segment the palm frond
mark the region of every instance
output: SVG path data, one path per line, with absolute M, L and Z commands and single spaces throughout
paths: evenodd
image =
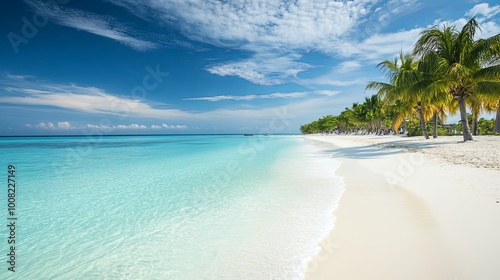
M 500 79 L 500 64 L 498 65 L 494 65 L 480 69 L 474 72 L 472 76 L 473 79 L 483 81 L 499 81 Z
M 477 58 L 480 64 L 488 66 L 500 63 L 500 33 L 491 37 L 484 39 L 480 39 L 476 41 L 471 51 L 471 58 Z
M 405 121 L 406 117 L 407 117 L 405 113 L 399 113 L 396 117 L 392 125 L 392 127 L 394 131 L 398 131 L 399 128 L 401 124 Z
M 485 81 L 483 82 L 478 82 L 475 87 L 474 90 L 477 94 L 479 94 L 483 96 L 487 96 L 491 98 L 495 98 L 496 97 L 500 98 L 500 81 Z

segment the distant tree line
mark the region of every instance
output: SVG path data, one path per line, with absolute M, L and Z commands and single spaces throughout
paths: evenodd
M 307 124 L 302 125 L 300 129 L 303 134 L 331 133 L 342 134 L 370 134 L 374 135 L 397 134 L 404 134 L 408 136 L 424 136 L 418 115 L 415 113 L 403 121 L 397 129 L 393 128 L 394 121 L 398 114 L 397 106 L 386 108 L 382 107 L 378 112 L 372 112 L 366 115 L 365 112 L 371 109 L 367 109 L 367 100 L 378 96 L 375 95 L 370 98 L 366 98 L 364 104 L 354 103 L 351 108 L 346 108 L 338 116 L 329 115 Z M 461 121 L 455 124 L 444 124 L 441 118 L 438 117 L 436 126 L 431 122 L 426 122 L 426 129 L 432 133 L 433 137 L 448 135 L 462 135 L 462 128 Z M 477 123 L 476 135 L 500 135 L 495 129 L 495 118 L 490 119 L 480 118 Z M 468 113 L 467 116 L 469 127 L 473 125 L 473 115 Z M 373 116 L 378 117 L 371 119 Z M 364 117 L 368 115 L 368 118 Z

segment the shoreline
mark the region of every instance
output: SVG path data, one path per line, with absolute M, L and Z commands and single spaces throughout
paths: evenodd
M 494 165 L 489 168 L 480 168 L 469 165 L 452 163 L 449 158 L 439 156 L 462 151 L 477 151 L 480 158 L 484 151 L 491 151 L 491 145 L 500 144 L 500 138 L 486 141 L 480 139 L 475 143 L 457 143 L 456 138 L 441 138 L 430 140 L 380 136 L 304 136 L 332 152 L 331 157 L 342 162 L 335 174 L 344 177 L 345 189 L 335 213 L 335 225 L 329 235 L 319 244 L 321 251 L 311 259 L 304 279 L 500 279 L 500 267 L 495 263 L 500 257 L 500 204 L 496 203 L 500 196 L 500 177 L 500 172 Z M 493 150 L 489 156 L 497 156 Z

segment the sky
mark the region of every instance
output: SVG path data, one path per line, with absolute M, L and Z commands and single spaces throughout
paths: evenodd
M 392 60 L 400 51 L 411 52 L 420 32 L 433 26 L 454 25 L 460 28 L 474 15 L 481 24 L 480 37 L 487 37 L 500 33 L 500 5 L 497 1 L 361 0 L 348 1 L 302 0 L 289 1 L 281 0 L 91 0 L 2 0 L 0 7 L 0 135 L 178 134 L 233 133 L 299 133 L 299 126 L 326 115 L 335 114 L 375 93 L 364 90 L 368 81 L 386 81 L 376 65 L 383 60 Z

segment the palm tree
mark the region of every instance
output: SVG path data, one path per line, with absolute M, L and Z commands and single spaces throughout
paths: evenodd
M 489 96 L 482 96 L 479 94 L 470 97 L 467 103 L 471 109 L 472 115 L 472 135 L 477 135 L 478 129 L 478 123 L 479 115 L 484 112 L 488 112 L 488 113 L 496 111 L 497 99 Z
M 405 135 L 407 131 L 406 128 L 406 121 L 407 119 L 411 119 L 415 113 L 415 108 L 407 103 L 397 100 L 396 102 L 391 105 L 386 103 L 384 105 L 384 111 L 386 112 L 392 110 L 397 111 L 396 115 L 392 124 L 392 127 L 394 131 L 398 131 L 400 126 L 403 126 L 403 132 Z
M 370 97 L 365 97 L 365 100 L 362 104 L 356 103 L 353 104 L 352 108 L 355 118 L 357 122 L 358 128 L 365 129 L 368 134 L 374 132 L 379 135 L 382 131 L 382 126 L 384 118 L 382 111 L 382 105 L 381 101 L 377 95 L 373 95 Z
M 339 132 L 349 134 L 353 132 L 355 127 L 355 116 L 353 110 L 349 108 L 345 108 L 345 110 L 341 112 L 337 118 L 338 120 Z
M 442 122 L 445 122 L 447 117 L 446 112 L 450 111 L 449 101 L 445 101 L 443 102 L 437 102 L 431 105 L 431 109 L 433 113 L 432 117 L 433 123 L 433 138 L 437 138 L 438 136 L 438 122 L 439 118 Z
M 390 83 L 376 82 L 369 82 L 365 89 L 374 89 L 379 90 L 377 94 L 386 104 L 393 104 L 398 101 L 402 105 L 401 112 L 396 118 L 393 127 L 395 131 L 404 120 L 414 112 L 417 112 L 420 120 L 420 124 L 425 138 L 429 139 L 426 122 L 429 118 L 429 112 L 425 107 L 425 98 L 422 98 L 424 92 L 420 90 L 415 90 L 415 86 L 422 77 L 418 72 L 418 63 L 412 55 L 400 53 L 399 58 L 395 58 L 394 61 L 385 60 L 378 64 L 379 68 L 383 69 Z
M 384 117 L 382 109 L 382 103 L 380 99 L 377 95 L 373 95 L 369 98 L 365 98 L 365 103 L 364 101 L 365 106 L 367 109 L 367 118 L 372 129 L 377 131 L 379 133 L 383 132 L 382 131 L 382 126 Z
M 323 117 L 318 120 L 318 128 L 320 131 L 321 132 L 330 132 L 334 130 L 337 126 L 337 118 L 331 115 L 328 115 Z
M 479 95 L 488 96 L 500 94 L 500 66 L 498 62 L 500 58 L 494 48 L 500 43 L 500 34 L 484 39 L 475 40 L 476 33 L 479 28 L 478 22 L 473 17 L 460 31 L 456 31 L 455 26 L 451 27 L 444 26 L 442 29 L 435 27 L 423 31 L 419 39 L 414 46 L 414 54 L 423 57 L 432 53 L 436 54 L 438 58 L 437 64 L 440 75 L 429 85 L 428 90 L 437 94 L 441 92 L 451 95 L 458 104 L 460 112 L 462 127 L 464 141 L 473 140 L 467 119 L 467 113 L 466 102 L 473 96 Z
M 450 98 L 440 92 L 428 91 L 429 86 L 436 81 L 437 77 L 439 77 L 438 57 L 434 53 L 430 53 L 420 59 L 417 67 L 415 83 L 410 89 L 414 92 L 420 93 L 421 103 L 426 103 L 426 113 L 425 118 L 432 118 L 433 128 L 433 138 L 438 138 L 438 119 L 445 120 L 446 118 L 446 112 L 450 107 Z
M 497 108 L 495 121 L 494 132 L 500 133 L 500 100 L 498 103 L 498 108 Z

